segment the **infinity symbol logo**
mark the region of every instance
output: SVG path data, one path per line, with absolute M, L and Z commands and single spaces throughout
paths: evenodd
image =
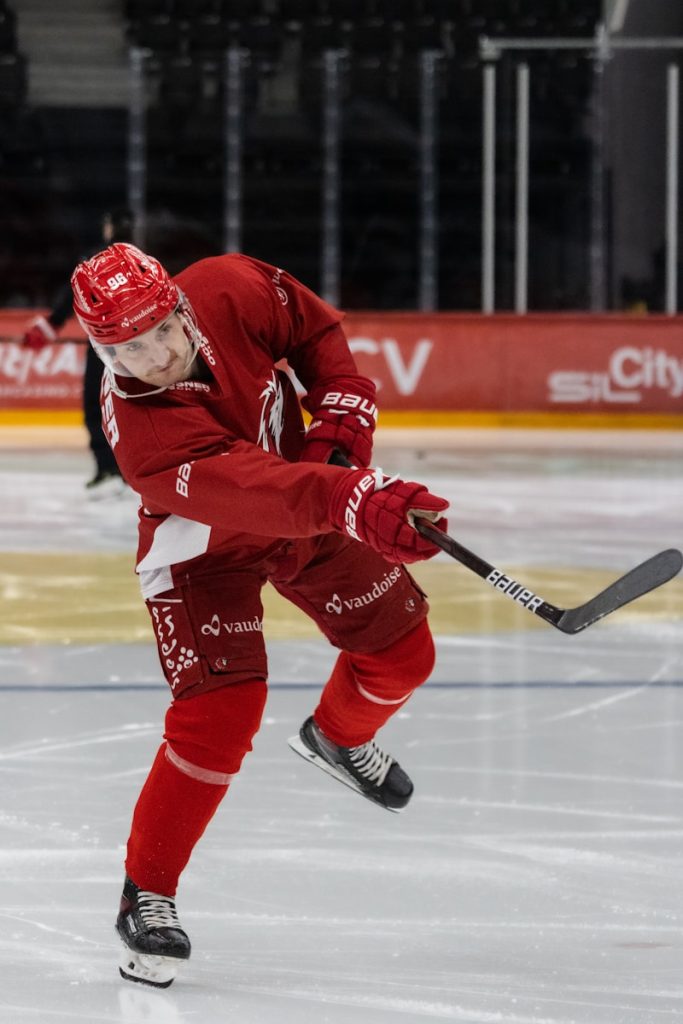
M 219 635 L 220 631 L 220 620 L 217 614 L 214 614 L 210 624 L 205 624 L 201 626 L 201 632 L 203 636 L 213 635 L 214 637 Z
M 330 601 L 326 605 L 326 611 L 331 614 L 342 614 L 342 602 L 338 595 L 335 593 Z

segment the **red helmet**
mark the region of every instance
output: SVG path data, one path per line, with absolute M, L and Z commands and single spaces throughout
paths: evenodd
M 149 330 L 172 314 L 177 308 L 181 298 L 178 288 L 162 265 L 130 243 L 116 243 L 77 266 L 71 278 L 75 315 L 86 333 L 96 344 L 104 346 L 119 344 Z

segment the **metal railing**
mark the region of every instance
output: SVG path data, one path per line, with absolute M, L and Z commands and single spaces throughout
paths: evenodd
M 530 145 L 534 128 L 530 120 L 531 68 L 524 56 L 534 52 L 577 51 L 593 58 L 598 84 L 615 51 L 682 50 L 683 38 L 611 38 L 601 25 L 594 38 L 480 38 L 483 81 L 481 212 L 481 311 L 488 314 L 496 311 L 496 127 L 498 102 L 497 65 L 503 55 L 520 54 L 515 73 L 514 258 L 513 304 L 515 312 L 525 314 L 529 306 Z M 416 308 L 427 312 L 439 309 L 439 169 L 437 155 L 440 135 L 437 75 L 443 52 L 425 49 L 419 56 L 419 123 L 417 127 L 418 199 Z M 322 178 L 320 185 L 320 292 L 330 303 L 339 304 L 342 273 L 341 228 L 342 150 L 344 50 L 330 50 L 323 53 L 321 98 L 322 124 L 320 143 Z M 249 57 L 248 51 L 232 48 L 225 53 L 223 69 L 225 88 L 223 119 L 223 244 L 226 252 L 240 249 L 243 231 L 243 182 L 242 177 L 244 76 Z M 669 315 L 678 312 L 679 127 L 679 68 L 670 62 L 666 75 L 666 151 L 663 178 L 665 193 L 665 310 Z M 135 48 L 130 51 L 130 97 L 128 143 L 128 200 L 135 217 L 135 239 L 144 244 L 146 218 L 147 143 L 145 62 L 149 52 Z M 605 158 L 603 97 L 594 105 L 589 260 L 590 275 L 589 304 L 594 311 L 606 309 L 606 277 L 607 215 L 603 185 Z
M 577 51 L 591 55 L 595 61 L 597 80 L 601 80 L 608 61 L 618 51 L 683 50 L 683 38 L 613 38 L 600 26 L 594 39 L 578 38 L 481 38 L 480 55 L 484 64 L 482 203 L 482 312 L 495 312 L 496 238 L 495 211 L 496 177 L 495 133 L 496 129 L 496 63 L 506 52 Z M 529 113 L 529 68 L 525 62 L 519 62 L 517 77 L 516 146 L 517 151 L 516 188 L 515 312 L 526 313 L 528 306 Z M 678 274 L 678 204 L 679 70 L 677 64 L 667 66 L 667 125 L 666 164 L 664 176 L 666 197 L 665 232 L 665 312 L 673 316 L 678 310 L 677 278 Z M 606 305 L 606 217 L 602 179 L 604 164 L 604 125 L 601 116 L 604 110 L 604 98 L 597 105 L 593 143 L 591 235 L 590 253 L 591 309 L 604 312 Z

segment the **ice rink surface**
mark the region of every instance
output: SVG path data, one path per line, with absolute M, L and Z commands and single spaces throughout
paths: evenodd
M 483 583 L 441 555 L 432 568 L 438 663 L 432 678 L 382 733 L 382 742 L 412 775 L 417 792 L 405 814 L 386 814 L 294 756 L 285 743 L 314 705 L 334 655 L 322 640 L 266 622 L 272 686 L 264 722 L 252 752 L 184 874 L 177 902 L 194 954 L 171 988 L 162 992 L 120 981 L 114 921 L 122 879 L 123 848 L 135 799 L 157 748 L 167 696 L 150 640 L 123 590 L 112 597 L 114 558 L 133 561 L 135 502 L 84 504 L 81 491 L 91 463 L 81 447 L 38 438 L 31 447 L 9 432 L 0 439 L 0 575 L 4 611 L 0 650 L 0 916 L 1 1024 L 66 1024 L 110 1022 L 176 1024 L 413 1024 L 438 1020 L 486 1024 L 651 1024 L 683 1020 L 683 585 L 679 579 L 574 638 L 539 623 Z M 596 588 L 662 548 L 683 546 L 683 434 L 492 431 L 412 434 L 393 430 L 380 436 L 377 461 L 387 470 L 422 480 L 451 499 L 450 533 L 492 563 L 544 582 L 542 596 L 561 605 L 567 579 L 588 599 Z M 77 604 L 89 573 L 95 597 Z M 119 623 L 143 631 L 126 643 Z

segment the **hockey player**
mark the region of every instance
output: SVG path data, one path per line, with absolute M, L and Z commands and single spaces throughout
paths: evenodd
M 432 557 L 438 550 L 414 530 L 413 515 L 425 516 L 444 528 L 447 502 L 420 484 L 387 477 L 370 466 L 376 413 L 374 384 L 358 373 L 336 311 L 284 271 L 239 254 L 200 260 L 172 279 L 158 261 L 129 244 L 116 244 L 77 266 L 72 277 L 75 313 L 106 368 L 102 394 L 103 423 L 125 479 L 141 497 L 137 570 L 172 700 L 166 715 L 164 739 L 138 799 L 127 847 L 126 874 L 117 927 L 124 944 L 121 975 L 165 988 L 190 952 L 190 942 L 178 919 L 175 898 L 179 876 L 237 772 L 259 726 L 266 696 L 267 663 L 263 640 L 260 591 L 266 580 L 313 619 L 340 654 L 315 710 L 290 742 L 296 751 L 386 810 L 399 811 L 409 802 L 414 786 L 397 761 L 374 741 L 376 732 L 430 674 L 435 660 L 425 598 L 402 564 Z M 285 358 L 307 391 L 303 404 L 313 417 L 306 432 L 293 384 L 278 364 Z M 357 469 L 328 464 L 334 450 L 340 450 Z

